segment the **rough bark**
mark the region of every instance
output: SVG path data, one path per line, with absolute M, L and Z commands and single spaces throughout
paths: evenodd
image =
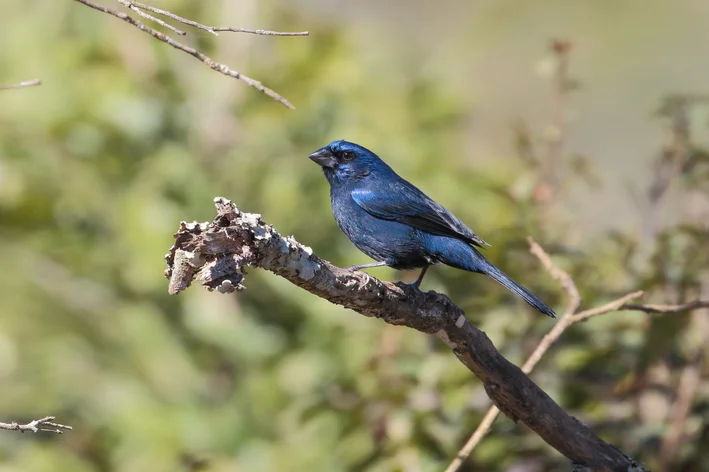
M 481 380 L 490 399 L 508 418 L 521 421 L 559 452 L 572 461 L 576 470 L 612 472 L 642 471 L 646 469 L 617 448 L 598 437 L 584 424 L 568 414 L 516 366 L 501 356 L 484 332 L 473 326 L 466 318 L 463 311 L 444 295 L 432 291 L 422 292 L 408 285 L 383 282 L 362 272 L 345 270 L 315 256 L 310 248 L 298 243 L 293 237 L 283 237 L 271 226 L 264 223 L 259 215 L 240 212 L 228 199 L 216 198 L 217 215 L 212 224 L 182 224 L 175 236 L 176 242 L 166 257 L 168 268 L 165 275 L 170 279 L 169 292 L 175 294 L 187 288 L 194 279 L 207 288 L 225 293 L 243 290 L 244 267 L 249 266 L 263 268 L 322 298 L 366 316 L 378 318 L 392 325 L 403 325 L 441 338 L 465 366 Z

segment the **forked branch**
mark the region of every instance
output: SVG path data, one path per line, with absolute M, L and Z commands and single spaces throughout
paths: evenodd
M 278 93 L 266 87 L 258 81 L 215 61 L 208 56 L 191 47 L 177 41 L 171 37 L 146 25 L 124 12 L 115 10 L 89 0 L 74 0 L 91 8 L 116 17 L 132 25 L 160 41 L 168 44 L 174 48 L 184 52 L 197 59 L 212 69 L 230 77 L 240 80 L 289 108 L 294 109 L 293 105 Z M 194 27 L 208 31 L 214 35 L 218 35 L 217 31 L 227 31 L 279 36 L 307 36 L 309 32 L 281 32 L 225 27 L 213 27 L 201 24 L 181 17 L 172 13 L 140 3 L 127 0 L 117 0 L 120 4 L 144 18 L 154 22 L 180 35 L 184 35 L 187 33 L 146 12 L 146 10 Z
M 627 303 L 642 296 L 643 291 L 637 291 L 626 295 L 599 307 L 578 312 L 581 300 L 578 290 L 571 276 L 555 265 L 547 252 L 537 243 L 532 238 L 528 238 L 531 253 L 537 257 L 553 278 L 557 280 L 567 294 L 568 302 L 564 313 L 549 333 L 544 336 L 533 352 L 522 366 L 522 371 L 527 374 L 531 373 L 543 356 L 568 328 L 577 323 L 585 321 L 592 317 L 623 310 L 641 311 L 648 313 L 674 313 L 688 311 L 709 306 L 709 302 L 699 300 L 680 305 L 644 305 Z M 455 458 L 447 468 L 445 472 L 456 472 L 489 431 L 501 411 L 493 404 L 488 411 L 481 422 Z
M 74 429 L 70 426 L 52 422 L 56 418 L 53 416 L 48 416 L 43 418 L 32 421 L 26 424 L 20 424 L 16 422 L 8 423 L 0 422 L 0 429 L 14 431 L 18 431 L 22 432 L 29 431 L 36 433 L 41 431 L 44 432 L 50 432 L 58 434 L 63 434 L 64 431 Z

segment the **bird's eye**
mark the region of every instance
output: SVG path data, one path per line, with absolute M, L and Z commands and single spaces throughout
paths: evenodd
M 354 153 L 351 151 L 344 151 L 342 154 L 342 159 L 345 161 L 350 161 L 354 159 Z

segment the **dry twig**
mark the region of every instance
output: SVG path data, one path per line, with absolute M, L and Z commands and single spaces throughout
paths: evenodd
M 135 3 L 128 0 L 116 0 L 122 5 L 138 14 L 140 16 L 144 18 L 154 22 L 174 32 L 179 35 L 186 35 L 187 33 L 167 23 L 160 19 L 146 13 Z
M 127 14 L 107 7 L 89 0 L 76 0 L 76 1 L 96 10 L 116 17 L 134 26 L 144 32 L 165 43 L 194 57 L 212 69 L 226 75 L 242 81 L 261 92 L 291 109 L 295 108 L 289 101 L 274 91 L 266 87 L 260 82 L 215 61 L 206 55 L 191 47 L 177 41 L 161 32 L 149 27 Z M 141 10 L 146 10 L 163 15 L 189 25 L 209 31 L 213 34 L 217 35 L 216 31 L 229 31 L 281 36 L 306 36 L 309 32 L 283 33 L 279 32 L 262 30 L 253 30 L 223 27 L 210 27 L 178 16 L 166 11 L 128 0 L 116 0 L 121 4 L 143 17 L 170 29 L 180 35 L 187 33 L 171 26 L 159 19 Z
M 645 204 L 643 221 L 646 240 L 652 241 L 661 225 L 660 216 L 661 205 L 672 185 L 676 183 L 681 176 L 689 170 L 695 148 L 692 137 L 691 115 L 695 106 L 709 101 L 709 97 L 684 94 L 679 95 L 672 95 L 666 98 L 659 113 L 670 119 L 670 142 L 665 146 L 653 163 L 653 178 L 646 194 L 647 203 Z M 685 192 L 682 192 L 682 197 L 686 198 Z
M 677 386 L 675 400 L 671 410 L 668 427 L 660 446 L 660 470 L 672 470 L 676 464 L 678 452 L 682 444 L 687 442 L 687 421 L 690 415 L 694 398 L 700 389 L 702 372 L 705 362 L 709 341 L 709 308 L 709 302 L 696 301 L 688 304 L 675 306 L 676 311 L 682 311 L 687 306 L 694 308 L 706 308 L 692 312 L 691 328 L 701 334 L 701 340 L 692 360 L 682 369 Z M 709 281 L 703 281 L 700 292 L 701 297 L 709 296 Z
M 566 128 L 566 116 L 568 97 L 571 87 L 571 81 L 569 77 L 569 66 L 572 43 L 564 39 L 554 39 L 550 48 L 557 62 L 557 66 L 554 75 L 554 94 L 552 122 L 547 136 L 548 142 L 547 152 L 542 175 L 547 179 L 545 183 L 549 186 L 550 200 L 544 203 L 551 204 L 557 198 L 563 179 L 564 170 L 563 147 L 563 141 Z
M 338 268 L 314 255 L 311 249 L 300 244 L 291 237 L 283 237 L 257 215 L 239 212 L 228 200 L 217 198 L 217 216 L 211 225 L 181 224 L 175 243 L 166 257 L 168 268 L 166 275 L 170 280 L 169 292 L 174 294 L 186 289 L 195 278 L 208 289 L 229 292 L 243 289 L 244 269 L 247 265 L 266 269 L 318 296 L 369 317 L 375 317 L 393 325 L 404 325 L 422 332 L 436 335 L 444 341 L 462 363 L 481 380 L 487 394 L 496 406 L 513 420 L 520 420 L 555 449 L 575 463 L 598 472 L 644 471 L 643 467 L 618 449 L 599 438 L 585 425 L 569 415 L 516 366 L 505 359 L 496 349 L 488 337 L 467 320 L 463 311 L 444 295 L 431 291 L 424 293 L 410 286 L 385 282 L 360 272 Z M 615 307 L 640 294 L 635 293 L 617 302 Z M 587 313 L 583 319 L 593 316 Z M 607 311 L 615 309 L 609 305 Z
M 667 431 L 663 438 L 660 448 L 660 470 L 672 470 L 671 465 L 675 461 L 685 433 L 686 423 L 691 410 L 693 400 L 700 386 L 701 378 L 701 370 L 703 361 L 704 349 L 700 349 L 700 355 L 696 356 L 694 360 L 686 365 L 682 370 L 676 390 L 676 397 L 671 409 L 669 418 Z M 703 313 L 699 316 L 706 316 Z
M 643 305 L 629 304 L 625 304 L 619 308 L 619 310 L 638 311 L 649 313 L 667 314 L 691 311 L 701 308 L 709 308 L 709 301 L 696 300 L 694 301 L 677 305 L 657 305 L 649 304 Z
M 556 266 L 543 248 L 531 238 L 528 238 L 531 253 L 537 257 L 554 279 L 558 280 L 568 297 L 568 304 L 563 314 L 550 332 L 546 334 L 522 367 L 522 371 L 526 374 L 531 373 L 543 356 L 551 346 L 562 335 L 565 330 L 574 324 L 592 317 L 616 310 L 625 303 L 642 295 L 642 291 L 634 292 L 601 307 L 576 313 L 581 303 L 581 299 L 577 288 L 570 275 Z M 492 405 L 479 425 L 451 463 L 446 469 L 446 472 L 456 472 L 463 463 L 488 432 L 500 412 L 498 408 Z
M 26 424 L 19 424 L 15 422 L 9 423 L 4 423 L 0 422 L 0 429 L 7 430 L 11 430 L 23 432 L 27 431 L 31 431 L 35 433 L 42 431 L 45 432 L 50 432 L 58 434 L 63 434 L 64 430 L 73 430 L 71 426 L 55 423 L 52 421 L 56 418 L 53 416 L 48 416 L 43 418 L 32 421 Z
M 568 296 L 568 304 L 564 313 L 549 333 L 543 338 L 522 367 L 522 371 L 527 374 L 531 373 L 534 368 L 554 342 L 562 335 L 564 331 L 574 324 L 585 321 L 592 317 L 601 315 L 614 311 L 628 310 L 652 313 L 674 313 L 693 310 L 704 307 L 709 307 L 709 301 L 695 301 L 680 305 L 647 305 L 629 304 L 628 302 L 641 296 L 644 292 L 638 291 L 626 295 L 599 307 L 582 311 L 577 313 L 581 300 L 576 286 L 569 274 L 557 267 L 543 248 L 531 238 L 527 238 L 530 245 L 530 252 L 540 260 L 552 277 L 559 281 L 562 287 Z M 447 468 L 445 472 L 455 472 L 467 458 L 488 432 L 500 412 L 496 406 L 492 406 L 488 411 L 479 425 L 455 458 Z
M 39 79 L 34 79 L 26 81 L 25 81 L 15 84 L 0 86 L 0 90 L 4 90 L 22 88 L 41 85 L 41 80 Z
M 220 36 L 217 32 L 222 31 L 273 36 L 309 36 L 309 31 L 295 32 L 282 32 L 267 30 L 238 28 L 232 27 L 215 27 L 202 24 L 179 16 L 171 12 L 137 2 L 125 0 L 117 0 L 123 4 L 131 4 L 131 6 L 138 9 L 145 10 L 165 16 L 174 20 L 193 27 L 207 31 L 216 36 Z M 187 33 L 179 32 L 183 35 Z

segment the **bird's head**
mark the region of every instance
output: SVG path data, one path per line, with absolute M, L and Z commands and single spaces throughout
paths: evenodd
M 376 154 L 361 146 L 344 140 L 337 140 L 321 148 L 310 155 L 309 158 L 321 166 L 328 180 L 331 184 L 337 181 L 358 180 L 378 170 L 391 170 Z

